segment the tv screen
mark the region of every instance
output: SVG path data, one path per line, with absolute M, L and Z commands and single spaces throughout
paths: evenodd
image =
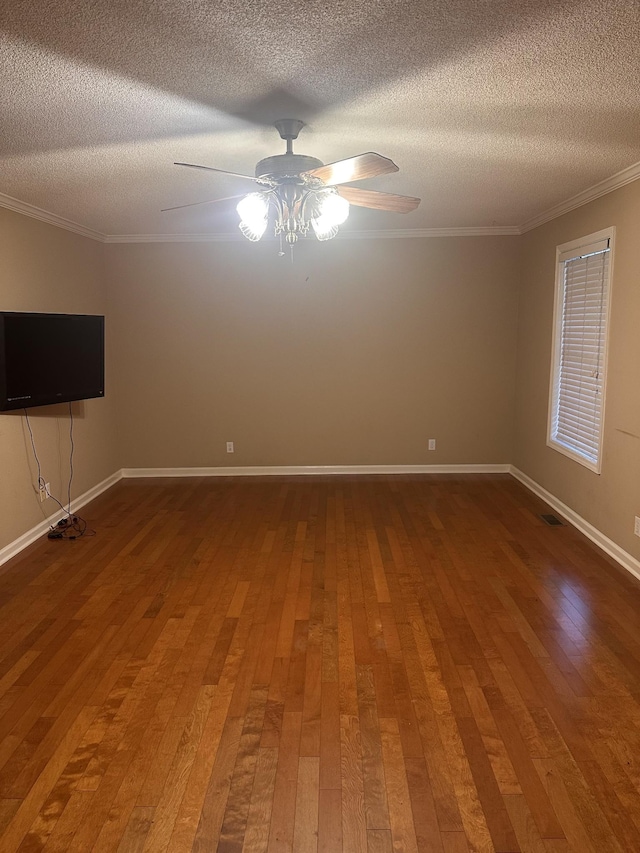
M 104 396 L 104 316 L 84 315 L 0 312 L 0 411 L 45 405 Z

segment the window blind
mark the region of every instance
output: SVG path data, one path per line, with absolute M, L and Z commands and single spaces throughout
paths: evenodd
M 609 265 L 610 248 L 608 239 L 579 249 L 580 254 L 566 252 L 560 256 L 562 291 L 561 314 L 559 322 L 560 345 L 556 347 L 555 392 L 551 414 L 550 439 L 595 465 L 599 463 L 603 417 L 603 401 L 608 311 Z

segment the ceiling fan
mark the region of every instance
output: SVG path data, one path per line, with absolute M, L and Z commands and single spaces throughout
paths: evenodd
M 398 167 L 393 161 L 374 152 L 369 152 L 325 165 L 318 158 L 293 153 L 293 144 L 304 124 L 301 120 L 283 119 L 275 122 L 275 126 L 286 145 L 286 153 L 261 159 L 256 166 L 254 176 L 242 174 L 212 167 L 187 163 L 175 163 L 175 165 L 211 171 L 253 181 L 261 188 L 246 195 L 239 195 L 172 207 L 164 210 L 173 210 L 241 198 L 237 208 L 241 220 L 239 226 L 244 236 L 253 241 L 259 240 L 266 231 L 270 207 L 276 208 L 275 235 L 282 237 L 292 246 L 311 229 L 319 240 L 332 239 L 348 216 L 350 204 L 373 209 L 407 214 L 420 204 L 419 198 L 346 186 L 354 182 L 398 171 Z

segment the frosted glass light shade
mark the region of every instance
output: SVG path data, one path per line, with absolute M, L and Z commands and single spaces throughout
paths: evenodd
M 320 215 L 317 219 L 325 220 L 332 223 L 333 225 L 338 226 L 344 223 L 348 217 L 350 206 L 348 201 L 344 198 L 336 193 L 330 193 L 323 197 L 320 203 Z
M 342 224 L 347 219 L 349 212 L 349 204 L 347 200 L 335 193 L 331 192 L 323 195 L 319 201 L 318 208 L 318 216 L 311 220 L 311 224 L 318 240 L 327 240 L 335 237 L 338 232 L 338 226 Z
M 244 236 L 253 241 L 259 240 L 266 230 L 269 204 L 267 199 L 260 193 L 251 193 L 241 199 L 236 208 L 241 220 L 239 226 Z
M 311 224 L 315 233 L 317 239 L 321 241 L 331 239 L 337 235 L 338 231 L 338 226 L 333 224 L 324 217 L 319 217 L 319 218 L 311 220 Z

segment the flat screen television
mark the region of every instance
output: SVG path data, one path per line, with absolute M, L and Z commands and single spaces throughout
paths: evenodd
M 80 315 L 41 313 L 0 312 L 0 411 L 32 407 L 104 396 L 104 317 L 97 315 Z

